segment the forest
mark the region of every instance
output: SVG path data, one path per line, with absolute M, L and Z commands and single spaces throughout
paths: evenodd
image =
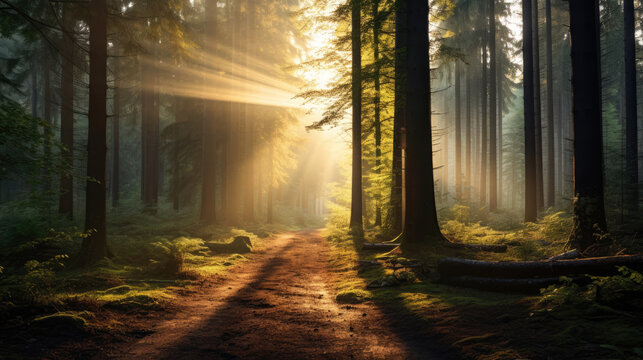
M 643 359 L 643 143 L 643 0 L 0 0 L 0 359 Z

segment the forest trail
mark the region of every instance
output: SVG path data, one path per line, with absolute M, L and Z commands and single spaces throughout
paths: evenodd
M 253 254 L 253 259 L 231 270 L 223 281 L 205 285 L 199 292 L 178 299 L 178 313 L 148 328 L 150 335 L 104 352 L 96 359 L 361 359 L 389 359 L 430 358 L 429 341 L 410 341 L 407 328 L 404 335 L 395 331 L 395 314 L 388 314 L 374 304 L 340 305 L 335 302 L 331 284 L 334 275 L 328 261 L 330 247 L 318 230 L 282 234 L 270 239 L 264 247 Z

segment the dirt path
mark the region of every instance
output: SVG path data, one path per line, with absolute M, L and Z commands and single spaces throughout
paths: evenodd
M 261 250 L 255 253 L 252 260 L 236 268 L 220 283 L 205 287 L 204 291 L 179 299 L 179 311 L 171 318 L 162 321 L 149 330 L 151 334 L 130 344 L 123 344 L 100 355 L 99 359 L 379 359 L 438 358 L 429 355 L 427 344 L 411 345 L 406 336 L 398 336 L 392 327 L 390 318 L 373 304 L 365 304 L 346 306 L 336 304 L 329 282 L 333 275 L 328 266 L 329 246 L 316 230 L 278 235 Z

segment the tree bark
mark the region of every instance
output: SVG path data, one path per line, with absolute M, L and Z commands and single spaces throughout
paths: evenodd
M 462 73 L 460 60 L 456 60 L 455 69 L 455 171 L 456 193 L 456 199 L 459 203 L 462 199 L 462 155 L 461 132 L 461 79 Z
M 61 175 L 60 182 L 59 213 L 65 215 L 69 220 L 73 220 L 73 151 L 74 113 L 73 109 L 74 85 L 74 67 L 73 63 L 74 53 L 74 46 L 73 29 L 74 21 L 67 6 L 63 6 L 63 39 L 61 61 L 61 80 L 60 101 L 61 121 L 60 138 L 63 146 L 62 155 L 65 167 Z
M 626 206 L 633 216 L 637 216 L 639 208 L 639 194 L 638 143 L 637 94 L 636 53 L 635 24 L 634 4 L 633 0 L 624 0 L 625 68 L 625 97 L 626 119 L 626 143 L 625 147 L 626 167 L 627 204 Z
M 382 136 L 381 131 L 381 89 L 380 72 L 379 33 L 381 24 L 379 10 L 379 0 L 372 0 L 373 20 L 373 47 L 374 69 L 374 116 L 375 138 L 376 154 L 375 169 L 378 179 L 380 178 L 381 170 L 381 158 L 382 154 L 381 147 Z M 375 226 L 382 226 L 381 201 L 381 194 L 378 186 L 375 196 L 375 205 L 376 209 L 375 220 Z
M 489 108 L 490 112 L 489 121 L 489 158 L 489 184 L 490 188 L 489 193 L 489 207 L 490 211 L 496 211 L 498 206 L 497 201 L 498 184 L 497 179 L 498 176 L 497 171 L 498 160 L 497 153 L 497 89 L 496 85 L 497 79 L 497 64 L 496 41 L 495 0 L 489 0 L 489 44 L 490 60 L 489 101 Z
M 361 101 L 362 94 L 361 73 L 361 0 L 351 0 L 352 6 L 351 16 L 352 20 L 352 105 L 353 112 L 352 115 L 352 192 L 351 207 L 350 226 L 351 232 L 360 235 L 363 233 L 362 205 L 362 164 L 361 141 L 361 110 L 362 106 Z
M 112 207 L 118 207 L 120 198 L 120 101 L 121 97 L 120 80 L 120 59 L 117 57 L 113 59 L 114 63 L 113 73 L 114 73 L 113 107 L 112 122 L 112 150 L 113 154 L 112 167 Z
M 488 132 L 488 126 L 487 122 L 488 118 L 488 109 L 487 107 L 489 103 L 488 82 L 488 71 L 487 48 L 487 33 L 483 34 L 482 57 L 482 67 L 481 72 L 482 76 L 481 93 L 481 107 L 480 140 L 480 159 L 480 204 L 484 207 L 487 203 L 487 176 L 488 150 L 487 146 Z
M 540 68 L 539 17 L 539 11 L 538 0 L 532 0 L 532 10 L 531 14 L 533 18 L 532 22 L 533 30 L 532 34 L 533 38 L 532 46 L 533 52 L 533 73 L 534 95 L 534 113 L 535 125 L 536 147 L 536 164 L 537 198 L 538 210 L 544 210 L 544 194 L 543 169 L 542 132 L 542 124 Z
M 106 232 L 106 194 L 105 177 L 106 155 L 106 120 L 107 116 L 106 107 L 107 83 L 107 19 L 108 9 L 106 0 L 91 0 L 90 6 L 92 10 L 89 23 L 90 27 L 89 41 L 90 45 L 89 104 L 88 153 L 86 195 L 86 208 L 85 231 L 90 234 L 83 240 L 80 253 L 80 265 L 87 265 L 95 263 L 108 255 Z
M 574 220 L 572 233 L 570 237 L 570 245 L 583 251 L 596 242 L 595 233 L 607 233 L 603 194 L 603 152 L 601 84 L 599 0 L 570 0 L 570 28 L 572 48 L 572 74 L 574 174 Z
M 433 166 L 432 154 L 430 80 L 429 72 L 428 3 L 424 1 L 408 1 L 406 10 L 407 36 L 408 46 L 406 62 L 407 69 L 406 94 L 407 154 L 405 184 L 406 191 L 405 212 L 405 223 L 403 232 L 400 236 L 401 246 L 405 251 L 425 247 L 433 243 L 445 241 L 440 231 L 435 204 Z
M 548 168 L 546 202 L 546 208 L 556 206 L 556 192 L 555 188 L 556 174 L 555 152 L 554 145 L 555 141 L 554 136 L 554 121 L 553 68 L 552 32 L 551 0 L 546 0 L 545 6 L 546 16 L 546 36 L 547 82 L 546 86 L 547 92 L 547 144 L 548 148 L 547 155 L 548 160 L 547 163 Z
M 214 224 L 216 221 L 216 200 L 217 178 L 216 174 L 217 156 L 216 119 L 219 110 L 218 102 L 214 100 L 206 100 L 203 122 L 202 145 L 202 168 L 203 174 L 201 200 L 201 209 L 200 218 L 203 223 L 208 224 Z M 208 0 L 205 5 L 206 7 L 206 41 L 208 45 L 208 49 L 212 51 L 217 38 L 217 26 L 216 19 L 217 11 L 216 0 Z
M 525 222 L 535 222 L 537 218 L 538 207 L 537 192 L 537 182 L 536 178 L 537 174 L 536 163 L 536 128 L 534 110 L 534 63 L 533 44 L 532 7 L 531 0 L 523 0 L 522 6 L 523 16 L 523 55 L 524 115 L 525 149 Z
M 406 66 L 406 53 L 407 49 L 405 16 L 406 12 L 406 0 L 397 0 L 395 4 L 395 86 L 393 140 L 392 179 L 390 201 L 390 209 L 388 215 L 388 224 L 391 234 L 396 235 L 402 233 L 403 221 L 402 198 L 403 176 L 402 162 L 403 146 L 403 133 L 405 125 L 405 102 L 406 76 L 405 72 Z

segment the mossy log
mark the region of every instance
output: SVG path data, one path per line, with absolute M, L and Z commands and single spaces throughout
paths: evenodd
M 444 245 L 446 247 L 458 249 L 463 249 L 475 251 L 484 251 L 491 252 L 502 253 L 507 251 L 507 245 L 497 245 L 475 244 L 465 244 L 461 243 L 445 242 Z M 390 251 L 398 247 L 400 244 L 392 243 L 366 243 L 362 246 L 362 250 L 367 251 L 378 251 L 383 252 Z
M 438 261 L 438 271 L 441 277 L 473 276 L 506 279 L 547 278 L 574 275 L 585 275 L 606 276 L 618 274 L 617 266 L 624 266 L 638 271 L 643 270 L 643 255 L 631 255 L 567 260 L 541 261 L 492 262 L 457 258 L 443 258 Z
M 499 253 L 503 253 L 507 251 L 507 245 L 499 245 L 477 244 L 470 244 L 458 243 L 449 242 L 445 243 L 446 247 L 458 249 L 463 249 L 475 251 L 482 251 Z
M 362 245 L 362 250 L 367 251 L 373 251 L 386 252 L 394 249 L 398 247 L 400 245 L 396 243 L 366 243 Z
M 541 289 L 561 282 L 559 277 L 521 279 L 490 278 L 486 277 L 464 276 L 458 276 L 454 277 L 448 277 L 440 279 L 440 283 L 461 287 L 476 289 L 485 291 L 504 292 L 512 292 L 534 294 L 538 294 Z M 590 278 L 583 276 L 571 278 L 576 283 L 582 285 L 588 284 L 591 280 Z

